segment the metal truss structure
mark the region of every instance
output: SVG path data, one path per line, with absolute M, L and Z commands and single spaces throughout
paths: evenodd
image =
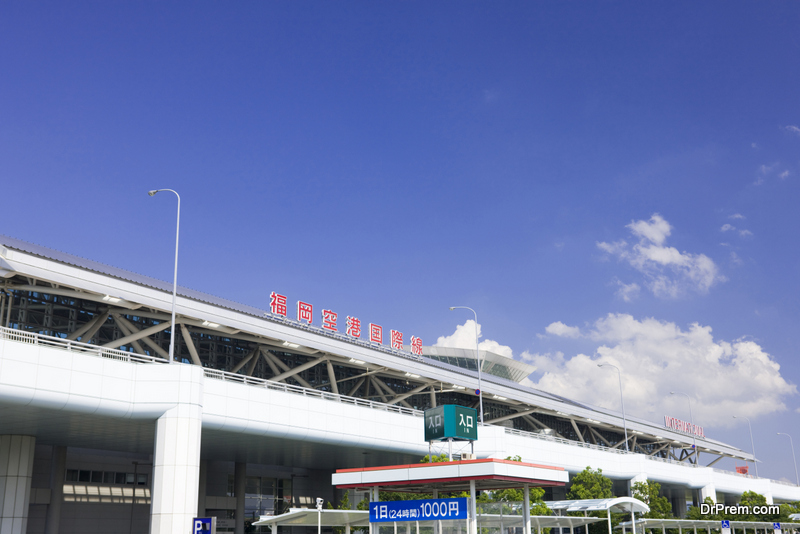
M 404 370 L 401 366 L 378 366 L 337 354 L 306 348 L 290 342 L 251 334 L 201 319 L 178 315 L 176 321 L 175 360 L 228 373 L 417 410 L 424 410 L 444 403 L 476 407 L 478 400 L 471 390 Z M 0 326 L 26 332 L 119 350 L 143 356 L 167 359 L 170 340 L 170 312 L 106 295 L 101 295 L 8 272 L 0 288 Z M 621 426 L 569 413 L 569 406 L 587 407 L 564 398 L 540 392 L 563 403 L 562 411 L 495 395 L 484 397 L 485 422 L 528 434 L 572 444 L 624 452 L 625 440 Z M 662 460 L 698 465 L 699 450 L 693 450 L 689 440 L 680 441 L 634 430 L 629 435 L 629 451 Z M 422 360 L 426 365 L 464 374 L 472 372 L 423 355 Z M 748 458 L 706 448 L 715 457 L 707 467 L 727 456 Z M 523 388 L 512 381 L 489 377 L 504 384 Z M 286 324 L 286 319 L 273 318 Z

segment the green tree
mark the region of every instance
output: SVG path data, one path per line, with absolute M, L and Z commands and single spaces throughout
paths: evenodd
M 334 507 L 332 503 L 328 501 L 326 508 L 329 509 L 350 510 L 349 491 L 345 491 L 339 503 L 339 507 Z M 344 534 L 346 528 L 342 527 L 333 527 L 334 534 Z
M 420 461 L 420 463 L 437 463 L 450 462 L 448 454 L 441 454 L 439 455 L 433 455 L 432 457 L 429 455 L 424 456 Z
M 613 485 L 612 480 L 602 474 L 602 469 L 594 470 L 589 466 L 572 479 L 572 485 L 567 495 L 567 499 L 573 500 L 592 499 L 600 499 L 613 497 L 612 489 Z M 587 526 L 590 534 L 608 534 L 608 527 L 606 522 L 599 522 Z M 608 512 L 591 512 L 588 516 L 606 519 Z M 619 521 L 620 517 L 612 518 L 612 526 Z M 577 512 L 569 514 L 579 516 L 584 514 Z
M 701 514 L 701 508 L 697 506 L 691 506 L 687 512 L 686 519 L 699 520 L 708 520 L 719 521 L 723 517 L 718 514 Z M 712 507 L 715 503 L 711 497 L 706 497 L 704 500 L 704 504 L 712 505 Z
M 602 469 L 593 470 L 590 466 L 573 477 L 571 488 L 566 497 L 571 500 L 586 499 L 596 499 L 609 498 L 613 497 L 612 491 L 613 483 L 610 479 L 602 474 Z
M 784 503 L 780 505 L 780 522 L 788 522 L 793 521 L 789 519 L 789 515 L 800 513 L 800 501 L 789 503 Z
M 640 500 L 649 506 L 650 511 L 643 516 L 646 518 L 663 519 L 673 517 L 671 505 L 668 499 L 660 494 L 661 487 L 659 483 L 647 480 L 649 481 L 637 482 L 632 485 L 632 496 Z

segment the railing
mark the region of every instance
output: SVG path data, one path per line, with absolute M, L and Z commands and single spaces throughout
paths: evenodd
M 0 340 L 4 339 L 29 344 L 55 348 L 120 361 L 136 363 L 169 363 L 165 359 L 94 345 L 41 334 L 2 327 L 0 327 Z
M 421 417 L 425 414 L 420 410 L 302 387 L 208 368 L 204 368 L 205 377 L 294 394 L 390 412 Z M 133 363 L 169 363 L 165 359 L 118 350 L 36 333 L 0 327 L 0 339 L 60 349 L 98 357 Z M 618 449 L 589 443 L 574 441 L 550 435 L 506 428 L 505 433 L 582 448 L 586 448 L 616 454 L 640 454 Z M 649 460 L 691 467 L 706 467 L 664 458 L 641 455 Z M 756 479 L 753 475 L 743 474 L 716 468 L 709 468 L 716 472 L 747 478 Z M 797 487 L 794 483 L 772 480 L 773 483 Z
M 259 378 L 250 377 L 214 369 L 204 368 L 205 377 L 226 381 L 229 381 L 289 393 L 347 404 L 420 417 L 424 415 L 423 411 L 415 409 L 353 397 L 277 382 Z
M 618 454 L 635 454 L 635 453 L 619 449 L 588 443 L 575 441 L 550 435 L 508 428 L 505 428 L 505 432 L 508 434 L 518 435 L 546 441 L 554 442 L 578 447 L 591 449 Z

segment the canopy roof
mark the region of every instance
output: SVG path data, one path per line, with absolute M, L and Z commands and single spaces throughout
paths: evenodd
M 358 510 L 334 510 L 326 509 L 319 512 L 314 509 L 299 509 L 293 508 L 287 513 L 275 516 L 261 516 L 260 520 L 252 524 L 259 526 L 316 526 L 319 519 L 321 526 L 330 527 L 346 526 L 357 527 L 366 527 L 369 523 L 369 512 Z M 542 528 L 573 528 L 604 520 L 599 518 L 587 517 L 552 516 L 531 516 L 531 525 Z M 523 515 L 478 514 L 478 522 L 480 527 L 523 527 Z M 435 521 L 420 521 L 420 526 L 430 526 Z
M 369 511 L 355 510 L 339 510 L 323 509 L 321 512 L 321 518 L 318 517 L 319 512 L 315 509 L 299 508 L 292 508 L 286 513 L 275 516 L 261 516 L 260 520 L 252 524 L 256 525 L 279 526 L 277 525 L 297 526 L 316 526 L 321 519 L 321 525 L 328 527 L 344 526 L 349 525 L 353 527 L 362 526 L 367 526 L 369 523 Z
M 709 529 L 721 529 L 721 522 L 718 520 L 700 520 L 678 519 L 637 519 L 635 523 L 638 530 L 640 527 L 664 529 L 668 528 L 675 529 L 692 529 L 696 528 Z M 731 529 L 765 529 L 769 531 L 773 529 L 773 522 L 765 521 L 740 521 L 730 520 Z M 800 528 L 800 523 L 781 523 L 782 530 L 794 530 Z M 618 529 L 631 529 L 631 521 L 621 523 L 614 528 Z
M 631 497 L 615 497 L 617 498 L 597 499 L 546 501 L 545 503 L 550 509 L 556 511 L 577 512 L 600 511 L 611 510 L 619 512 L 627 512 L 646 513 L 650 510 L 648 505 L 641 501 Z
M 426 463 L 337 470 L 332 477 L 332 484 L 341 489 L 367 489 L 377 487 L 391 487 L 393 491 L 416 493 L 429 493 L 435 489 L 441 491 L 468 491 L 473 480 L 477 490 L 520 488 L 526 485 L 533 486 L 564 486 L 568 479 L 568 473 L 563 468 L 550 466 L 490 458 L 439 463 Z

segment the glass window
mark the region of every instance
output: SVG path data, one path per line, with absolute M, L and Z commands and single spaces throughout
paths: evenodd
M 115 484 L 125 484 L 126 480 L 126 475 L 125 473 L 117 472 L 115 475 Z
M 106 484 L 113 484 L 114 482 L 114 473 L 112 472 L 103 472 L 103 483 Z
M 137 477 L 137 485 L 147 485 L 147 474 L 138 474 Z
M 125 476 L 125 483 L 128 484 L 134 484 L 134 473 L 126 473 Z
M 78 470 L 70 469 L 71 470 L 66 470 L 65 481 L 70 482 L 77 482 L 78 480 Z
M 91 471 L 87 470 L 80 470 L 79 473 L 78 481 L 81 482 L 90 482 L 91 476 Z
M 103 481 L 103 472 L 101 471 L 92 471 L 91 474 L 91 482 L 94 483 L 102 483 Z

